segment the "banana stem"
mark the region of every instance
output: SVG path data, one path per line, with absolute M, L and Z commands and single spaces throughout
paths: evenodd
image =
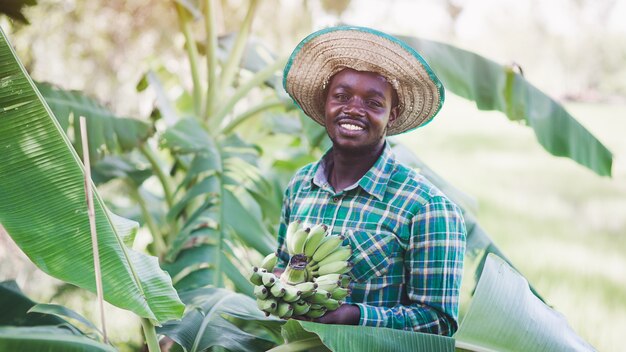
M 161 352 L 160 348 L 154 325 L 146 318 L 141 318 L 141 322 L 149 352 Z
M 140 146 L 140 151 L 146 158 L 151 165 L 156 175 L 160 182 L 163 189 L 166 202 L 169 208 L 173 207 L 174 203 L 173 197 L 173 193 L 171 187 L 171 181 L 170 179 L 163 170 L 159 159 L 155 152 L 145 143 Z
M 203 90 L 201 85 L 198 64 L 198 53 L 195 40 L 193 34 L 189 21 L 187 11 L 180 3 L 176 2 L 176 8 L 181 28 L 185 38 L 186 43 L 185 44 L 190 65 L 193 83 L 193 89 L 194 111 L 199 119 L 202 109 L 202 92 Z
M 165 254 L 167 250 L 167 246 L 164 241 L 163 236 L 149 211 L 146 203 L 144 198 L 140 193 L 140 188 L 133 185 L 129 183 L 129 187 L 131 190 L 131 192 L 134 197 L 139 205 L 141 210 L 142 216 L 152 235 L 156 251 L 157 256 L 161 256 Z
M 210 125 L 221 123 L 222 119 L 231 111 L 236 103 L 253 89 L 261 84 L 275 73 L 286 64 L 287 58 L 282 58 L 258 72 L 247 82 L 244 85 L 240 86 L 230 99 L 219 109 L 217 113 L 212 116 Z
M 206 100 L 203 113 L 203 120 L 206 122 L 213 111 L 213 105 L 216 98 L 217 88 L 217 57 L 216 53 L 217 47 L 217 33 L 214 12 L 215 8 L 214 4 L 214 0 L 206 0 L 204 10 L 205 10 L 204 17 L 205 21 L 206 39 L 207 72 L 207 78 L 208 86 Z
M 232 132 L 237 126 L 249 118 L 265 110 L 266 110 L 282 106 L 284 105 L 280 100 L 276 99 L 272 99 L 259 104 L 251 108 L 247 111 L 243 113 L 228 123 L 222 130 L 222 134 L 228 134 Z
M 250 31 L 252 23 L 258 2 L 258 0 L 251 0 L 246 15 L 238 33 L 236 39 L 225 66 L 222 72 L 220 88 L 220 91 L 224 91 L 230 87 L 234 78 L 237 69 L 240 63 Z

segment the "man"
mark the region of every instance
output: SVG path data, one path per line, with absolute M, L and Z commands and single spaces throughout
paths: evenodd
M 405 132 L 428 123 L 440 109 L 444 98 L 443 86 L 421 56 L 401 41 L 388 35 L 368 28 L 354 27 L 334 27 L 313 33 L 302 41 L 293 52 L 285 69 L 284 88 L 307 115 L 325 127 L 333 147 L 317 162 L 304 167 L 296 173 L 286 190 L 278 238 L 279 268 L 284 268 L 289 258 L 284 243 L 286 224 L 296 220 L 310 224 L 325 223 L 332 234 L 345 234 L 353 250 L 351 294 L 340 308 L 314 320 L 321 323 L 379 326 L 446 335 L 452 335 L 457 329 L 459 294 L 462 272 L 466 232 L 461 212 L 444 194 L 419 174 L 396 161 L 384 136 Z

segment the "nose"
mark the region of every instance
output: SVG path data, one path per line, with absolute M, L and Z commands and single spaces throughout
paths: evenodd
M 343 112 L 348 115 L 359 116 L 364 116 L 365 112 L 364 106 L 364 102 L 360 98 L 356 97 L 352 97 L 346 104 L 343 109 Z

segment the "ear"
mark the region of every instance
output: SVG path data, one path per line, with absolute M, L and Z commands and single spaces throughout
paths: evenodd
M 396 105 L 392 107 L 390 111 L 388 123 L 387 124 L 388 126 L 393 125 L 397 117 L 398 117 L 400 108 L 399 105 Z

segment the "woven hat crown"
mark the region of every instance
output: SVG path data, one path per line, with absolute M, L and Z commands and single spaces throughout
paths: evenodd
M 400 108 L 398 116 L 394 122 L 388 126 L 388 135 L 403 133 L 423 125 L 430 121 L 440 109 L 444 99 L 444 87 L 423 58 L 413 49 L 397 38 L 369 28 L 341 26 L 324 29 L 313 33 L 300 42 L 291 55 L 285 68 L 283 80 L 284 89 L 307 115 L 324 126 L 325 89 L 333 75 L 346 68 L 377 73 L 384 77 L 396 91 Z

